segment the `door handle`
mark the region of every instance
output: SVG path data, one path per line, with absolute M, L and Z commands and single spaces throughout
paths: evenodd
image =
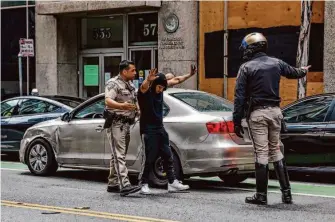
M 94 129 L 98 132 L 101 132 L 105 129 L 100 125 L 99 125 Z
M 322 128 L 315 127 L 308 130 L 310 132 L 319 132 L 323 131 L 323 128 Z

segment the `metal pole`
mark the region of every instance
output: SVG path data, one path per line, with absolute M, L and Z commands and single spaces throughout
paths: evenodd
M 20 92 L 20 96 L 22 96 L 22 55 L 20 54 L 18 55 L 19 65 L 19 80 Z
M 224 67 L 224 76 L 223 93 L 223 97 L 227 99 L 228 97 L 227 93 L 228 91 L 228 66 L 227 68 L 228 64 L 228 1 L 226 0 L 224 2 L 224 33 L 223 37 L 224 45 L 223 43 L 224 53 L 224 63 L 223 61 Z
M 29 36 L 29 13 L 28 2 L 29 4 L 28 0 L 26 0 L 26 37 L 28 40 Z M 29 56 L 27 56 L 27 95 L 29 95 Z

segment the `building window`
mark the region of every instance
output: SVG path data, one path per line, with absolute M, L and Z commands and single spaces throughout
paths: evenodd
M 136 14 L 130 15 L 128 16 L 129 32 L 128 31 L 129 46 L 136 46 L 153 45 L 157 45 L 158 41 L 158 14 L 156 13 L 147 13 L 145 14 Z
M 82 19 L 82 30 L 81 49 L 102 48 L 123 48 L 123 16 L 109 16 L 111 17 L 97 18 L 86 18 Z

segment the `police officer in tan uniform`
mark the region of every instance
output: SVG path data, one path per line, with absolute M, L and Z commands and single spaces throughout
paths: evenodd
M 257 192 L 254 196 L 246 198 L 245 202 L 251 204 L 259 204 L 263 205 L 267 204 L 268 168 L 268 162 L 273 162 L 274 167 L 279 181 L 282 193 L 282 201 L 285 203 L 292 203 L 291 191 L 287 169 L 284 157 L 280 149 L 280 135 L 283 117 L 280 107 L 279 89 L 281 76 L 292 79 L 297 79 L 306 76 L 309 67 L 294 68 L 283 61 L 279 59 L 267 56 L 267 39 L 260 33 L 251 33 L 244 38 L 240 48 L 243 52 L 243 58 L 244 62 L 239 69 L 238 76 L 236 82 L 234 108 L 233 118 L 236 136 L 242 137 L 243 130 L 241 126 L 241 122 L 242 118 L 246 117 L 250 132 L 250 136 L 253 142 L 255 154 L 256 188 Z
M 108 180 L 108 185 L 107 192 L 120 191 L 120 196 L 125 196 L 129 194 L 134 193 L 140 190 L 140 186 L 132 186 L 129 181 L 125 158 L 128 148 L 130 140 L 130 125 L 134 124 L 134 121 L 138 111 L 137 98 L 135 87 L 132 81 L 135 77 L 136 71 L 134 63 L 126 60 L 120 62 L 119 68 L 120 74 L 107 81 L 105 89 L 105 100 L 107 116 L 106 122 L 110 122 L 106 131 L 108 140 L 112 151 L 110 166 L 110 172 Z

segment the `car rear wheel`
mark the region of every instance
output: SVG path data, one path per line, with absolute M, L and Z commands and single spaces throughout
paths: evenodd
M 27 164 L 29 169 L 32 174 L 43 176 L 50 175 L 56 172 L 58 168 L 58 165 L 55 159 L 54 154 L 50 145 L 45 140 L 41 139 L 37 139 L 32 143 L 27 151 Z
M 242 182 L 248 178 L 249 176 L 249 174 L 235 174 L 233 175 L 219 175 L 219 178 L 227 185 L 235 185 Z
M 163 164 L 163 159 L 159 156 L 154 163 L 149 174 L 149 180 L 152 186 L 162 187 L 168 185 L 167 172 L 164 171 Z M 182 180 L 182 173 L 180 163 L 180 161 L 177 155 L 173 152 L 172 151 L 173 155 L 174 165 L 174 170 L 176 177 L 178 180 Z

